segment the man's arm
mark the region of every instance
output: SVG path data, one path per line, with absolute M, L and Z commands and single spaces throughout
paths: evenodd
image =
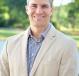
M 77 69 L 77 60 L 76 56 L 77 52 L 77 48 L 75 44 L 71 42 L 72 43 L 70 43 L 67 45 L 66 46 L 63 50 L 64 50 L 63 53 L 62 59 L 61 60 L 59 72 L 59 76 L 78 76 Z
M 7 41 L 3 49 L 1 54 L 0 55 L 0 76 L 10 76 L 9 69 L 8 54 L 7 53 Z

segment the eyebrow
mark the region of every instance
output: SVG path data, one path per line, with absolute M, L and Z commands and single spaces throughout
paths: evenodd
M 32 4 L 30 5 L 38 5 L 34 3 Z
M 47 4 L 41 4 L 41 6 L 50 6 Z M 39 4 L 33 3 L 30 5 L 35 5 L 35 6 Z

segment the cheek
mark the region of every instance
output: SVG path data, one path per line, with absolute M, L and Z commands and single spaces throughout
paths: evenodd
M 28 16 L 29 14 L 30 16 L 31 11 L 29 9 L 26 11 Z
M 45 11 L 47 15 L 47 16 L 51 16 L 52 14 L 52 10 L 48 9 L 50 10 L 47 10 Z
M 31 8 L 27 8 L 26 13 L 27 11 L 28 16 L 29 15 L 33 12 Z
M 52 14 L 52 13 L 47 11 L 47 13 L 46 13 L 49 18 Z
M 52 11 L 50 9 L 49 11 L 50 17 L 52 15 Z

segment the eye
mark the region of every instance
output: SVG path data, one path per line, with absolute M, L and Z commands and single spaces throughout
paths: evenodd
M 36 4 L 32 4 L 31 7 L 33 8 L 37 8 L 37 5 Z
M 49 6 L 47 5 L 42 5 L 42 8 L 49 8 Z

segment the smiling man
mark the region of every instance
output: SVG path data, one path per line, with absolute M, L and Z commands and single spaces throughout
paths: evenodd
M 54 28 L 52 24 L 50 22 L 50 18 L 52 14 L 53 11 L 52 6 L 52 0 L 27 0 L 27 5 L 25 6 L 26 10 L 26 12 L 28 15 L 30 23 L 30 25 L 25 32 L 21 33 L 21 34 L 13 36 L 7 39 L 2 53 L 0 57 L 0 76 L 77 76 L 77 61 L 76 56 L 77 48 L 75 43 L 74 40 L 68 37 Z
M 44 32 L 47 28 L 49 24 L 50 18 L 50 17 L 52 14 L 52 8 L 51 7 L 52 3 L 51 6 L 49 0 L 41 0 L 43 1 L 37 0 L 31 0 L 29 1 L 28 2 L 26 8 L 26 13 L 28 14 L 30 22 L 31 30 L 32 30 L 34 35 L 38 38 L 42 32 Z M 52 1 L 51 0 L 51 2 L 52 2 Z

